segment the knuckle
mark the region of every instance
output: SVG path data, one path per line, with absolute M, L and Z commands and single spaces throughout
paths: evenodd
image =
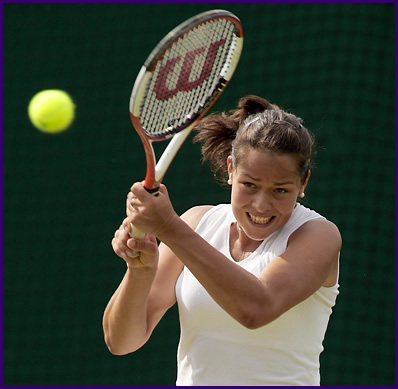
M 121 257 L 125 256 L 124 252 L 118 245 L 115 250 L 115 253 L 120 257 Z

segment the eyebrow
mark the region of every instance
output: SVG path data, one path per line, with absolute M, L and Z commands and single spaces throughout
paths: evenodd
M 249 174 L 244 173 L 245 176 L 254 181 L 260 181 L 260 179 L 259 178 L 255 178 L 253 177 Z
M 289 181 L 285 181 L 287 182 L 275 182 L 274 185 L 277 186 L 289 185 L 293 185 L 296 183 Z M 254 181 L 260 181 L 260 179 L 258 178 L 253 177 L 249 174 L 244 173 L 244 175 L 248 177 L 250 179 Z
M 277 186 L 289 185 L 293 185 L 296 183 L 292 182 L 289 182 L 289 181 L 287 182 L 275 182 L 274 184 Z

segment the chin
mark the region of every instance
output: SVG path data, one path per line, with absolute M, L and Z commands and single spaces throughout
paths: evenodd
M 245 226 L 244 227 L 240 227 L 248 238 L 254 241 L 258 241 L 260 242 L 267 238 L 269 236 L 274 232 L 274 229 L 272 229 L 265 231 L 253 231 L 253 229 Z

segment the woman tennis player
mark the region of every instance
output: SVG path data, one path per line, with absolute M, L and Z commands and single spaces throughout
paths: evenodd
M 313 138 L 302 124 L 302 120 L 257 96 L 248 96 L 241 99 L 236 110 L 210 115 L 199 122 L 195 139 L 202 143 L 202 154 L 217 175 L 231 186 L 231 203 L 212 206 L 205 205 L 193 207 L 180 217 L 174 211 L 165 186 L 161 184 L 159 196 L 155 197 L 146 192 L 142 183 L 135 183 L 127 197 L 127 216 L 113 238 L 112 245 L 115 253 L 127 263 L 127 271 L 120 285 L 106 307 L 103 322 L 106 343 L 113 354 L 131 353 L 143 346 L 166 311 L 177 302 L 179 313 L 181 332 L 177 355 L 178 364 L 177 385 L 186 386 L 224 385 L 229 386 L 320 385 L 320 356 L 329 319 L 338 294 L 338 275 L 341 238 L 336 226 L 318 213 L 300 204 L 297 199 L 303 198 L 310 176 L 310 167 Z M 137 240 L 129 237 L 130 223 L 147 233 L 145 239 Z M 132 258 L 132 251 L 140 251 L 140 257 Z M 158 247 L 156 237 L 162 242 Z

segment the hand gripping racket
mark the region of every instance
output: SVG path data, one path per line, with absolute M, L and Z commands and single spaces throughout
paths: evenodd
M 243 45 L 243 31 L 239 19 L 233 14 L 224 10 L 212 10 L 198 15 L 189 19 L 175 28 L 162 39 L 147 58 L 138 75 L 133 88 L 130 100 L 130 115 L 131 121 L 141 139 L 145 150 L 147 169 L 144 186 L 148 192 L 156 195 L 161 181 L 172 160 L 196 123 L 215 102 L 230 80 L 238 63 Z M 170 140 L 157 164 L 152 142 Z M 130 237 L 141 239 L 146 235 L 131 225 Z

